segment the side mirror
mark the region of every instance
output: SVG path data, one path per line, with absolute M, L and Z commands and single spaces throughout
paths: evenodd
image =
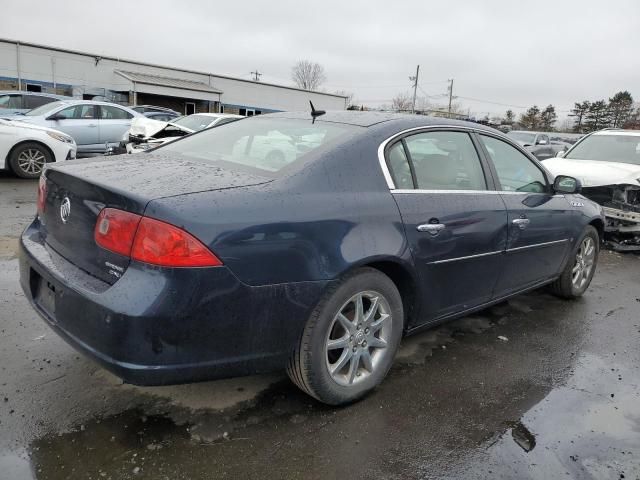
M 56 113 L 46 118 L 46 120 L 51 121 L 57 121 L 62 120 L 67 118 L 65 116 L 58 113 Z
M 581 193 L 580 192 L 582 188 L 581 182 L 577 179 L 573 177 L 562 175 L 558 175 L 554 181 L 553 188 L 556 193 L 573 194 Z
M 564 151 L 560 151 L 556 153 L 556 157 L 559 158 L 563 158 L 565 156 L 566 152 L 566 150 L 562 150 Z
M 542 139 L 535 143 L 538 145 L 546 145 L 549 143 L 546 140 Z

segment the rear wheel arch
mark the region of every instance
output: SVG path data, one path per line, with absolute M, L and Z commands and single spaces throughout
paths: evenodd
M 361 268 L 367 267 L 375 269 L 379 271 L 391 279 L 400 293 L 403 302 L 404 318 L 404 326 L 405 330 L 415 320 L 419 310 L 418 305 L 418 284 L 415 276 L 406 265 L 404 265 L 396 259 L 390 259 L 372 259 L 359 263 L 351 268 L 342 275 L 344 275 Z

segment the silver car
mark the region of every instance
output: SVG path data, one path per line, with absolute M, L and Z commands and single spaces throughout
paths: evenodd
M 78 148 L 78 153 L 104 153 L 111 147 L 117 147 L 130 127 L 132 118 L 142 115 L 129 108 L 116 104 L 104 102 L 79 100 L 65 100 L 50 103 L 34 109 L 22 115 L 12 117 L 12 120 L 30 123 L 55 129 L 64 132 L 74 139 Z

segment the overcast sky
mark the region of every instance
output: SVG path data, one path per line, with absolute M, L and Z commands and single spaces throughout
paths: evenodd
M 297 59 L 310 59 L 324 65 L 328 81 L 322 87 L 328 91 L 345 90 L 354 93 L 357 102 L 373 106 L 389 103 L 398 92 L 411 92 L 409 77 L 420 63 L 419 98 L 430 94 L 430 102 L 442 102 L 449 78 L 454 78 L 455 101 L 475 114 L 501 113 L 510 107 L 519 114 L 524 106 L 554 104 L 559 112 L 569 110 L 576 100 L 607 98 L 617 91 L 627 89 L 640 101 L 640 0 L 580 1 L 555 0 L 425 1 L 378 0 L 264 1 L 186 1 L 144 0 L 107 2 L 91 0 L 22 1 L 0 0 L 0 37 L 248 78 L 255 68 L 264 74 L 261 80 L 291 85 L 290 68 Z

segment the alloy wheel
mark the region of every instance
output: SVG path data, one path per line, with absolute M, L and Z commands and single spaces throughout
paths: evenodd
M 586 236 L 583 240 L 577 253 L 574 266 L 572 270 L 572 284 L 577 289 L 582 289 L 589 280 L 593 268 L 595 263 L 596 247 L 594 240 L 590 236 Z
M 349 386 L 361 382 L 373 373 L 380 364 L 384 357 L 389 354 L 388 344 L 391 340 L 392 324 L 391 310 L 388 301 L 379 293 L 372 291 L 363 291 L 350 298 L 340 309 L 335 316 L 330 326 L 325 343 L 326 365 L 332 379 L 341 386 Z
M 29 148 L 19 153 L 18 158 L 18 166 L 24 173 L 34 175 L 41 173 L 46 162 L 45 156 L 41 150 Z

